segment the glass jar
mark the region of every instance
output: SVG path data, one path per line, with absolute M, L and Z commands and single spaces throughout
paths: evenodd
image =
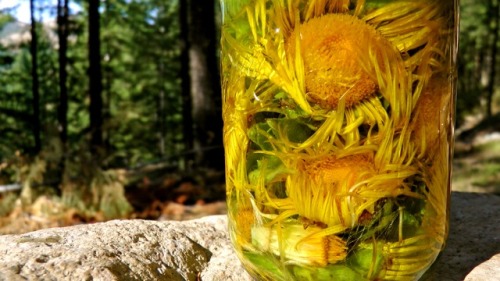
M 452 155 L 455 94 L 458 12 L 456 0 L 221 0 L 223 21 L 221 33 L 221 63 L 228 214 L 230 236 L 239 257 L 250 274 L 260 280 L 416 280 L 428 269 L 444 246 L 448 230 L 451 161 Z

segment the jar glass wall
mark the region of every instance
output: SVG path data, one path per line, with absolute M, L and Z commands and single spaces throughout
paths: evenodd
M 416 280 L 429 268 L 443 247 L 447 235 L 455 96 L 458 3 L 453 0 L 221 0 L 223 20 L 221 35 L 221 66 L 228 211 L 230 236 L 240 259 L 250 274 L 261 280 Z

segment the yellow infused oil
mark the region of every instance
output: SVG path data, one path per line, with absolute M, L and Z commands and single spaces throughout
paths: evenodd
M 221 0 L 223 19 L 221 34 L 221 64 L 227 193 L 230 236 L 240 259 L 249 273 L 259 280 L 417 280 L 430 266 L 444 245 L 447 229 L 450 162 L 452 139 L 454 80 L 447 76 L 454 71 L 454 38 L 456 31 L 455 1 L 407 0 L 365 0 L 361 1 L 337 0 Z

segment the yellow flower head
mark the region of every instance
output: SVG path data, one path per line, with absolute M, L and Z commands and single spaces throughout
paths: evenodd
M 244 208 L 240 210 L 235 214 L 235 222 L 237 231 L 237 235 L 238 239 L 241 239 L 240 243 L 250 243 L 251 232 L 251 228 L 255 221 L 255 216 L 254 211 L 250 208 Z
M 346 107 L 350 107 L 375 95 L 377 90 L 377 85 L 363 70 L 356 55 L 361 46 L 380 41 L 380 37 L 374 28 L 353 16 L 345 14 L 328 14 L 310 20 L 295 28 L 286 42 L 286 47 L 293 57 L 295 53 L 296 40 L 300 40 L 301 53 L 304 63 L 306 91 L 309 99 L 325 108 L 335 108 L 341 98 L 345 99 Z M 382 51 L 379 46 L 374 46 L 378 51 Z
M 320 159 L 310 160 L 305 160 L 299 165 L 297 174 L 292 174 L 287 182 L 287 190 L 289 198 L 298 214 L 314 221 L 323 223 L 329 226 L 336 225 L 350 226 L 357 222 L 358 218 L 353 216 L 356 212 L 356 208 L 360 206 L 363 202 L 356 198 L 350 196 L 349 188 L 373 175 L 375 172 L 373 161 L 368 155 L 352 155 L 341 158 L 337 158 L 333 156 L 328 156 Z
M 334 156 L 328 156 L 321 159 L 309 160 L 304 161 L 302 169 L 310 176 L 312 181 L 320 182 L 331 183 L 337 186 L 342 183 L 346 183 L 348 186 L 352 186 L 356 181 L 360 174 L 369 173 L 373 172 L 373 163 L 367 155 L 352 155 L 342 158 L 337 158 Z
M 252 228 L 252 239 L 255 246 L 262 251 L 271 252 L 277 255 L 283 252 L 290 263 L 305 265 L 325 266 L 345 259 L 347 255 L 347 249 L 346 242 L 340 238 L 334 235 L 324 236 L 314 236 L 315 233 L 323 229 L 316 226 L 310 226 L 306 228 L 301 224 L 286 222 L 281 225 L 274 225 L 269 227 L 259 226 Z
M 435 77 L 437 78 L 432 78 L 422 92 L 415 107 L 414 112 L 415 119 L 414 124 L 414 142 L 419 145 L 421 152 L 427 155 L 434 153 L 436 147 L 440 147 L 438 142 L 447 134 L 443 135 L 443 133 L 448 131 L 450 110 L 450 84 L 446 77 Z

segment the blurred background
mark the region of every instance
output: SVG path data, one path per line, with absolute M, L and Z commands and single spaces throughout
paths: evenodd
M 0 0 L 0 234 L 19 233 L 46 227 L 101 221 L 116 218 L 171 219 L 187 219 L 225 212 L 224 162 L 222 144 L 221 100 L 218 64 L 218 47 L 220 19 L 219 3 L 215 0 L 87 0 Z M 500 0 L 461 0 L 460 44 L 456 125 L 456 141 L 452 189 L 456 191 L 500 193 L 500 30 Z

